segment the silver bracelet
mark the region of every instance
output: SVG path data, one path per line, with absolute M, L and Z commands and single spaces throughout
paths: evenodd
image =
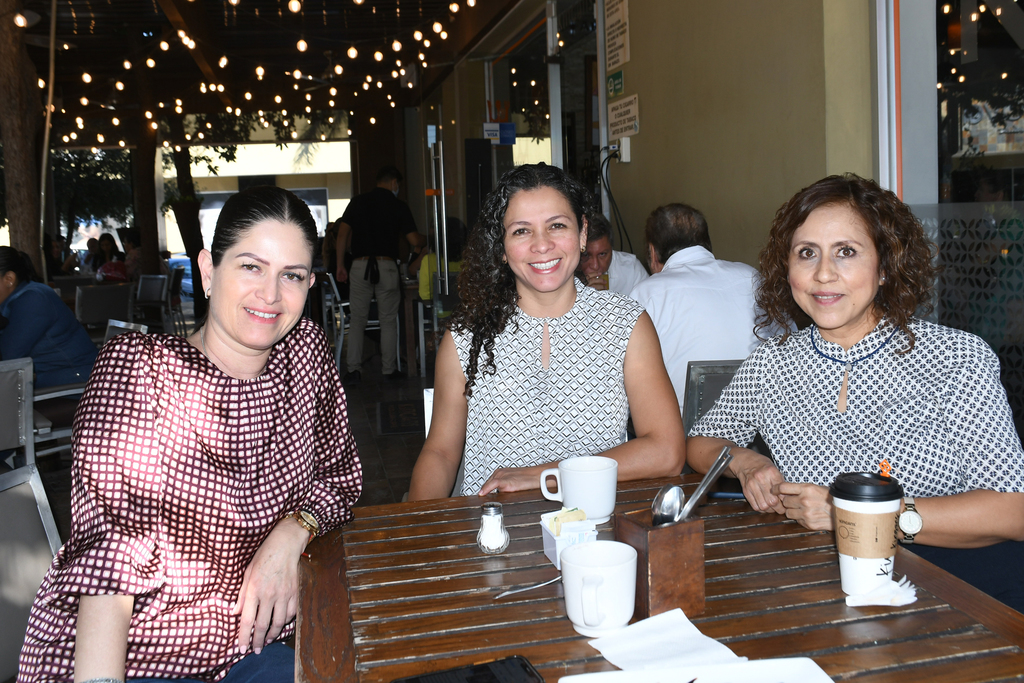
M 122 679 L 114 678 L 94 678 L 86 681 L 85 683 L 126 683 Z

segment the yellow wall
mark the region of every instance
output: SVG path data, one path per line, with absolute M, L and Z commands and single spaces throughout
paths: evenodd
M 675 201 L 690 203 L 706 213 L 717 257 L 754 264 L 775 211 L 793 192 L 823 176 L 826 170 L 825 74 L 822 0 L 759 1 L 647 0 L 628 4 L 631 60 L 623 66 L 625 95 L 639 95 L 640 130 L 631 140 L 632 163 L 611 165 L 612 189 L 638 252 L 643 252 L 643 224 L 648 214 L 659 205 Z
M 877 178 L 873 123 L 874 112 L 872 58 L 872 31 L 870 5 L 866 0 L 824 0 L 824 34 L 826 138 L 826 170 L 828 174 L 852 172 L 862 176 Z

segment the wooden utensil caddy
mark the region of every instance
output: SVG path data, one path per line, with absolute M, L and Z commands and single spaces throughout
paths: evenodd
M 705 608 L 704 521 L 698 517 L 692 517 L 689 521 L 667 526 L 653 527 L 651 509 L 615 514 L 615 539 L 634 547 L 638 553 L 637 564 L 636 605 L 633 619 L 642 619 L 680 607 L 689 618 L 703 613 Z

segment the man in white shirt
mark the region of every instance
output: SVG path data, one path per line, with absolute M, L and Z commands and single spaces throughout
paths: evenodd
M 581 260 L 581 266 L 587 277 L 588 285 L 598 290 L 612 290 L 627 297 L 635 286 L 649 277 L 645 268 L 633 254 L 613 250 L 611 228 L 607 219 L 601 213 L 592 217 L 588 216 L 587 249 Z
M 647 219 L 645 233 L 653 275 L 633 289 L 630 296 L 645 307 L 655 326 L 660 339 L 664 361 L 682 410 L 686 385 L 687 364 L 691 361 L 733 360 L 746 358 L 759 342 L 753 331 L 758 310 L 753 298 L 760 279 L 758 271 L 746 264 L 717 260 L 713 255 L 706 219 L 700 211 L 687 205 L 675 203 L 656 208 Z

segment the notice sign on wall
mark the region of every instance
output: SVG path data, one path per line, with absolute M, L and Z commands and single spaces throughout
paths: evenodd
M 608 104 L 609 138 L 614 139 L 635 135 L 639 130 L 638 95 L 633 95 Z
M 628 0 L 606 0 L 605 11 L 606 69 L 609 73 L 621 68 L 623 64 L 629 61 Z

